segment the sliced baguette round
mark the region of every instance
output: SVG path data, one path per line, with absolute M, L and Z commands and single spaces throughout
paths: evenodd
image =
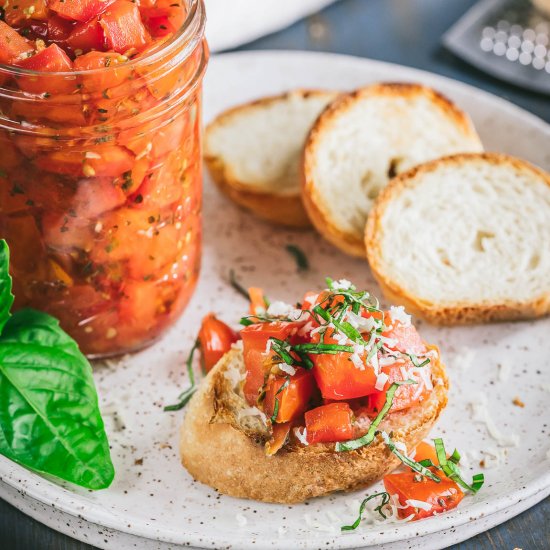
M 370 86 L 342 96 L 331 104 L 317 120 L 307 139 L 304 152 L 302 199 L 313 224 L 324 237 L 343 251 L 361 257 L 365 257 L 364 231 L 367 215 L 380 191 L 392 177 L 418 164 L 446 155 L 462 152 L 479 152 L 483 150 L 481 142 L 468 116 L 446 98 L 431 88 L 416 84 L 384 83 Z
M 236 203 L 249 209 L 259 217 L 291 227 L 307 227 L 311 224 L 301 201 L 299 167 L 302 151 L 306 136 L 317 117 L 328 104 L 337 97 L 337 93 L 317 90 L 296 90 L 277 96 L 269 97 L 235 107 L 219 115 L 206 129 L 204 143 L 204 159 L 213 179 L 221 190 Z
M 181 430 L 180 449 L 182 463 L 194 478 L 229 496 L 279 503 L 295 503 L 340 490 L 347 491 L 364 487 L 380 479 L 399 464 L 399 460 L 390 452 L 379 436 L 368 446 L 355 451 L 335 453 L 333 444 L 319 444 L 304 446 L 292 442 L 273 456 L 267 456 L 263 446 L 268 430 L 259 417 L 248 416 L 250 409 L 242 396 L 238 380 L 245 378 L 242 351 L 233 349 L 223 357 L 202 383 L 189 404 Z M 434 389 L 427 400 L 405 412 L 393 412 L 381 423 L 381 428 L 411 449 L 426 437 L 447 402 L 448 382 L 443 364 L 435 361 L 432 367 Z
M 385 295 L 391 300 L 433 323 L 449 325 L 534 318 L 550 313 L 550 176 L 524 161 L 500 154 L 487 153 L 455 155 L 424 164 L 394 179 L 380 195 L 368 219 L 365 238 L 368 258 L 371 268 Z

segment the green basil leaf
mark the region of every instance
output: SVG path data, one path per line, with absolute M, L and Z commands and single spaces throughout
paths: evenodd
M 13 460 L 41 474 L 48 474 L 90 489 L 107 489 L 114 477 L 114 468 L 111 460 L 108 441 L 99 409 L 97 396 L 90 364 L 80 351 L 76 343 L 60 328 L 57 320 L 47 314 L 27 309 L 17 312 L 8 320 L 0 337 L 0 453 Z
M 4 326 L 10 317 L 10 312 L 14 299 L 12 292 L 12 280 L 9 274 L 9 249 L 5 240 L 0 240 L 0 334 Z

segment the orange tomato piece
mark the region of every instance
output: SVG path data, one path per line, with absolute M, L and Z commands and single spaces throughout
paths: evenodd
M 19 61 L 31 54 L 34 50 L 33 46 L 14 29 L 4 22 L 0 20 L 0 63 L 7 65 L 11 64 L 16 61 Z
M 248 290 L 250 304 L 249 309 L 250 314 L 252 315 L 264 313 L 267 307 L 264 294 L 262 288 L 256 287 L 250 287 Z
M 460 502 L 464 495 L 456 483 L 439 472 L 436 473 L 442 480 L 438 483 L 415 472 L 408 471 L 406 472 L 387 475 L 383 481 L 387 492 L 398 497 L 400 504 L 408 507 L 397 510 L 400 518 L 406 518 L 412 515 L 412 520 L 419 520 L 456 507 Z M 415 506 L 407 501 L 419 501 L 427 504 L 430 508 L 426 509 Z
M 12 27 L 16 27 L 23 23 L 27 22 L 31 18 L 34 20 L 45 20 L 48 16 L 48 8 L 46 0 L 15 0 L 11 2 L 3 2 L 4 6 L 4 12 L 5 22 Z
M 79 23 L 73 27 L 70 33 L 66 38 L 66 42 L 73 52 L 80 50 L 81 53 L 86 53 L 93 50 L 97 51 L 101 51 L 105 49 L 105 39 L 103 30 L 97 18 L 94 18 L 88 21 Z
M 101 16 L 99 20 L 104 32 L 106 42 L 109 48 L 117 52 L 124 53 L 134 49 L 141 51 L 150 41 L 150 37 L 142 21 L 140 14 L 138 5 L 132 2 L 125 0 L 116 0 Z
M 202 365 L 205 372 L 209 372 L 226 353 L 231 349 L 231 345 L 237 341 L 240 337 L 228 325 L 221 321 L 211 312 L 203 318 L 198 335 L 198 339 L 200 346 Z
M 273 355 L 273 350 L 266 353 L 266 349 L 269 338 L 273 337 L 279 339 L 284 340 L 296 332 L 302 326 L 298 323 L 292 322 L 274 322 L 270 323 L 260 323 L 247 326 L 241 330 L 241 335 L 243 342 L 243 353 L 246 370 L 246 377 L 244 387 L 244 393 L 247 400 L 251 405 L 256 405 L 259 397 L 259 393 L 265 382 L 265 378 L 268 373 L 270 359 Z
M 18 61 L 16 65 L 24 69 L 35 71 L 43 74 L 33 76 L 23 75 L 17 77 L 18 84 L 21 89 L 28 92 L 38 94 L 65 94 L 73 92 L 77 89 L 77 82 L 76 77 L 69 76 L 61 76 L 49 74 L 59 72 L 70 72 L 74 69 L 72 62 L 66 53 L 56 44 L 51 45 L 31 56 Z
M 305 421 L 307 434 L 306 436 L 309 444 L 322 443 L 327 443 L 350 440 L 354 437 L 354 431 L 352 423 L 353 413 L 348 403 L 341 402 L 328 404 L 310 410 L 305 413 Z
M 423 441 L 421 441 L 417 446 L 415 450 L 414 460 L 418 462 L 425 460 L 431 460 L 432 464 L 438 466 L 439 464 L 435 447 L 428 443 Z
M 271 456 L 277 453 L 285 444 L 288 438 L 292 423 L 288 422 L 289 423 L 275 424 L 272 425 L 272 435 L 269 441 L 265 444 L 266 455 Z
M 108 52 L 91 51 L 75 58 L 74 69 L 77 71 L 84 71 L 109 68 L 109 70 L 101 71 L 96 71 L 91 74 L 85 74 L 81 76 L 82 83 L 86 89 L 91 92 L 104 92 L 125 82 L 131 77 L 132 71 L 130 67 L 126 65 L 127 59 L 118 53 Z
M 264 403 L 264 410 L 268 417 L 272 418 L 275 415 L 274 422 L 281 423 L 289 422 L 300 416 L 306 409 L 313 394 L 315 387 L 314 379 L 311 372 L 298 367 L 296 374 L 289 377 L 278 377 L 271 379 L 268 383 Z M 277 408 L 277 414 L 274 414 Z

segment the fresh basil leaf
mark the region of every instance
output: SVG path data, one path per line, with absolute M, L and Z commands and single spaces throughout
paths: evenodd
M 10 312 L 14 299 L 12 292 L 12 280 L 9 274 L 9 249 L 5 240 L 0 240 L 0 334 L 4 326 L 10 317 Z
M 109 445 L 98 405 L 98 400 L 90 365 L 74 341 L 60 328 L 57 320 L 47 314 L 29 309 L 17 312 L 8 320 L 0 337 L 0 453 L 13 460 L 41 474 L 48 474 L 90 489 L 107 489 L 114 477 L 114 470 L 110 455 Z

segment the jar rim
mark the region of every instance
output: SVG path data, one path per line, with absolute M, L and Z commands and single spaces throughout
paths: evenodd
M 149 52 L 145 55 L 134 59 L 130 59 L 123 63 L 100 68 L 75 71 L 67 71 L 47 72 L 28 69 L 0 63 L 0 74 L 23 76 L 39 76 L 77 77 L 81 75 L 91 75 L 119 70 L 123 67 L 127 67 L 152 64 L 163 58 L 168 54 L 178 49 L 183 44 L 187 44 L 185 50 L 192 52 L 197 41 L 202 40 L 204 32 L 206 18 L 203 0 L 189 0 L 189 10 L 183 24 L 171 38 L 160 47 Z

